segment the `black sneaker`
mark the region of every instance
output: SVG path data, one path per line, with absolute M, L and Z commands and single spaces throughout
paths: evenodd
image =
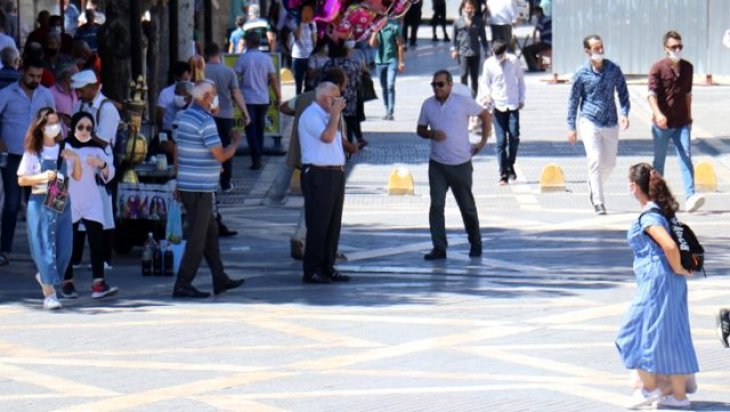
M 332 280 L 330 278 L 319 273 L 312 273 L 314 274 L 307 275 L 305 274 L 302 279 L 303 283 L 310 284 L 327 284 L 331 283 Z
M 481 242 L 474 242 L 476 243 L 472 243 L 470 249 L 469 253 L 469 257 L 474 258 L 481 257 L 482 255 L 482 246 Z
M 110 287 L 106 282 L 102 280 L 103 281 L 94 282 L 92 286 L 92 299 L 98 299 L 114 295 L 120 290 L 116 287 Z
M 245 279 L 241 278 L 242 279 L 228 279 L 224 284 L 220 285 L 214 286 L 213 292 L 216 296 L 226 291 L 239 287 L 245 283 Z
M 330 274 L 329 277 L 330 278 L 332 282 L 347 282 L 351 280 L 351 276 L 345 275 L 340 272 L 335 270 L 335 271 Z
M 80 296 L 79 295 L 73 283 L 71 282 L 64 282 L 62 286 L 61 294 L 62 298 L 69 299 L 76 299 Z
M 174 288 L 172 295 L 173 298 L 194 298 L 198 299 L 203 298 L 208 298 L 210 295 L 210 293 L 201 291 L 192 286 L 183 286 Z
M 424 255 L 424 259 L 428 261 L 438 260 L 442 260 L 447 258 L 446 251 L 444 250 L 436 249 L 434 248 L 428 253 Z
M 720 340 L 724 347 L 726 348 L 730 347 L 730 342 L 727 340 L 730 335 L 730 310 L 726 309 L 721 309 L 718 314 L 716 321 L 717 325 L 717 333 Z
M 514 181 L 517 179 L 517 176 L 514 170 L 510 170 L 509 175 L 509 180 Z
M 500 186 L 505 186 L 509 184 L 508 176 L 504 176 L 500 178 L 499 183 Z
M 607 211 L 604 205 L 602 204 L 598 204 L 594 205 L 594 212 L 598 215 L 607 215 Z

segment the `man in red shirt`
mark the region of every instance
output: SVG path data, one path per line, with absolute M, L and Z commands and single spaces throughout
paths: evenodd
M 681 57 L 683 47 L 681 35 L 675 31 L 669 31 L 664 36 L 663 40 L 666 57 L 655 63 L 650 70 L 648 83 L 649 93 L 649 101 L 653 114 L 653 122 L 652 131 L 654 146 L 654 154 L 653 165 L 654 169 L 663 175 L 667 148 L 670 139 L 674 144 L 677 156 L 679 160 L 686 201 L 685 208 L 687 212 L 695 212 L 703 206 L 705 201 L 704 197 L 695 193 L 694 176 L 694 170 L 691 158 L 691 132 L 692 118 L 691 114 L 693 69 L 693 65 Z

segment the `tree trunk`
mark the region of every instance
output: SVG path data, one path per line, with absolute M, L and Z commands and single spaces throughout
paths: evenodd
M 128 1 L 111 1 L 106 3 L 106 21 L 100 29 L 98 34 L 99 54 L 102 61 L 102 68 L 101 79 L 103 86 L 103 92 L 107 97 L 122 103 L 128 96 L 131 78 L 130 59 L 132 49 L 130 31 L 130 7 Z

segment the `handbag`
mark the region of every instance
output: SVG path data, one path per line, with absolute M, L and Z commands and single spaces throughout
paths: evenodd
M 372 78 L 368 71 L 361 71 L 359 92 L 362 98 L 362 101 L 365 102 L 378 99 Z
M 45 207 L 59 214 L 63 213 L 66 207 L 68 198 L 68 190 L 69 182 L 68 178 L 61 173 L 61 166 L 63 161 L 62 154 L 65 146 L 62 141 L 59 148 L 59 153 L 56 162 L 56 178 L 48 183 L 46 194 L 43 204 Z

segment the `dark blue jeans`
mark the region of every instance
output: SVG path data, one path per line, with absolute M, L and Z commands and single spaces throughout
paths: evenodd
M 472 177 L 473 169 L 471 161 L 456 165 L 448 165 L 430 160 L 428 173 L 429 179 L 431 203 L 429 213 L 430 230 L 434 249 L 445 250 L 448 245 L 446 233 L 444 212 L 447 192 L 450 188 L 460 210 L 470 244 L 481 243 L 480 228 L 477 209 L 472 192 Z
M 496 149 L 499 167 L 500 177 L 506 179 L 513 170 L 517 154 L 519 143 L 519 110 L 509 110 L 502 112 L 496 109 L 494 111 L 494 126 L 496 137 Z
M 17 222 L 17 218 L 20 207 L 21 199 L 25 192 L 26 200 L 29 192 L 19 186 L 17 172 L 22 156 L 8 153 L 7 167 L 2 169 L 2 175 L 4 195 L 4 203 L 2 213 L 2 229 L 0 233 L 0 252 L 7 253 L 11 252 Z
M 393 115 L 394 111 L 395 97 L 395 81 L 397 73 L 397 62 L 394 61 L 389 63 L 377 65 L 377 70 L 382 90 L 383 101 L 386 109 L 386 114 Z
M 298 95 L 302 92 L 304 84 L 305 77 L 308 67 L 308 58 L 293 58 L 292 66 L 295 83 L 295 94 Z
M 246 136 L 249 147 L 251 158 L 253 162 L 260 162 L 263 151 L 265 124 L 266 126 L 266 115 L 269 105 L 267 104 L 247 104 L 247 109 L 251 118 L 251 123 L 245 128 Z

